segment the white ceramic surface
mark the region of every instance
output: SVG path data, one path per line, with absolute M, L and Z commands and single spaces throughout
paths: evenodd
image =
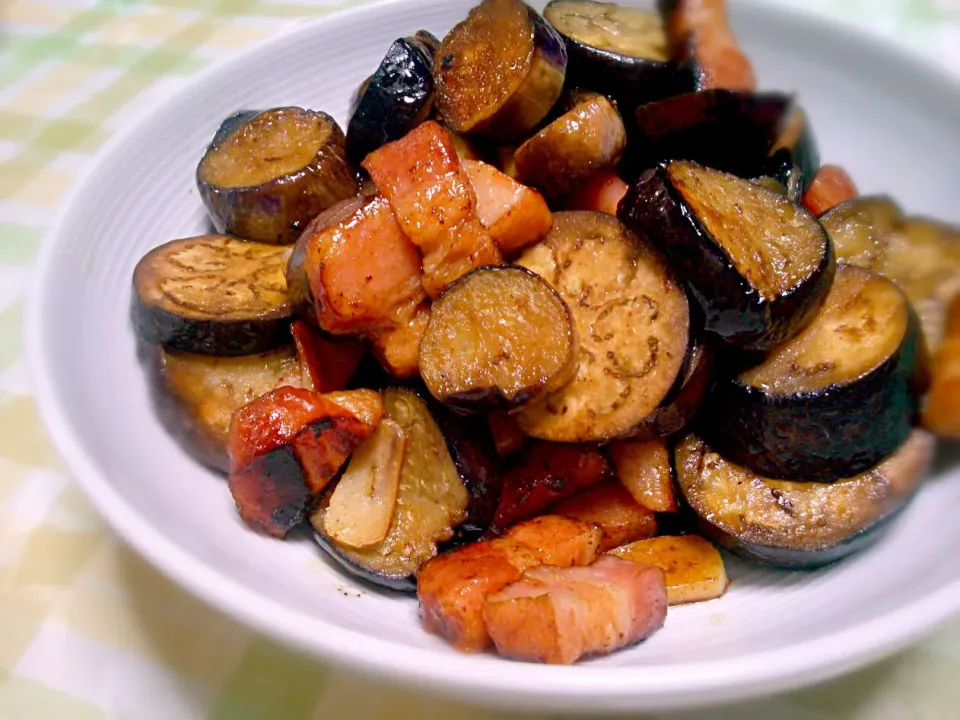
M 960 522 L 960 474 L 956 454 L 943 450 L 937 471 L 918 499 L 879 545 L 844 564 L 809 575 L 753 569 L 731 559 L 732 588 L 721 601 L 672 609 L 664 629 L 639 647 L 569 669 L 516 664 L 490 656 L 461 656 L 419 628 L 415 602 L 365 592 L 342 594 L 352 582 L 327 565 L 307 542 L 278 543 L 247 531 L 238 519 L 223 481 L 195 465 L 162 430 L 152 411 L 127 318 L 131 270 L 146 250 L 171 238 L 204 232 L 207 222 L 192 178 L 197 160 L 222 117 L 239 109 L 296 104 L 327 110 L 344 123 L 351 94 L 394 38 L 424 27 L 440 35 L 465 14 L 469 0 L 398 0 L 300 26 L 202 75 L 184 92 L 144 114 L 134 129 L 111 144 L 70 199 L 44 246 L 27 321 L 29 361 L 42 414 L 53 440 L 80 485 L 117 531 L 160 569 L 210 603 L 273 636 L 334 661 L 482 703 L 564 710 L 645 709 L 687 707 L 782 690 L 833 676 L 903 647 L 960 609 Z M 797 91 L 814 124 L 825 160 L 847 166 L 864 192 L 891 191 L 907 209 L 959 222 L 960 92 L 952 80 L 873 40 L 807 16 L 742 2 L 734 4 L 734 25 L 766 88 Z

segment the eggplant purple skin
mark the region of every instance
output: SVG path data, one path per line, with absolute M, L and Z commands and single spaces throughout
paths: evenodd
M 513 98 L 490 120 L 484 122 L 477 128 L 482 134 L 491 135 L 504 142 L 514 142 L 531 134 L 547 118 L 555 102 L 560 99 L 565 84 L 561 83 L 556 89 L 557 93 L 549 107 L 545 108 L 542 116 L 531 122 L 520 122 L 526 113 L 522 111 L 522 101 Z M 537 63 L 544 62 L 559 72 L 565 80 L 568 62 L 566 45 L 561 35 L 532 7 L 527 6 L 528 17 L 532 25 L 534 34 L 533 44 L 534 56 L 531 74 L 537 71 Z M 529 76 L 522 82 L 521 87 L 527 83 Z
M 492 436 L 484 417 L 461 415 L 441 406 L 435 400 L 427 404 L 444 437 L 458 473 L 468 493 L 468 501 L 466 517 L 463 523 L 455 529 L 453 539 L 444 544 L 440 551 L 479 540 L 491 525 L 498 505 L 502 488 L 502 477 Z
M 311 530 L 310 533 L 313 540 L 320 548 L 325 556 L 329 558 L 338 568 L 344 571 L 352 578 L 373 589 L 383 590 L 406 595 L 416 595 L 416 577 L 412 575 L 404 577 L 393 577 L 376 573 L 350 560 L 340 553 L 335 545 L 315 530 Z
M 715 373 L 715 352 L 712 346 L 696 340 L 690 353 L 690 366 L 683 372 L 674 389 L 664 400 L 661 406 L 625 437 L 631 440 L 648 441 L 674 436 L 690 424 L 699 412 L 713 385 Z
M 721 547 L 746 560 L 776 569 L 800 571 L 810 571 L 827 567 L 870 547 L 880 540 L 906 508 L 912 500 L 912 495 L 898 508 L 868 527 L 837 544 L 816 550 L 805 550 L 761 545 L 745 541 L 725 532 L 708 521 L 698 517 L 697 528 L 699 533 L 710 539 Z
M 718 380 L 698 420 L 699 434 L 722 456 L 763 476 L 796 481 L 829 482 L 866 472 L 890 456 L 908 440 L 921 406 L 922 386 L 916 379 L 922 370 L 923 348 L 919 320 L 911 307 L 907 333 L 899 349 L 874 371 L 845 386 L 831 386 L 817 392 L 782 396 L 767 394 L 762 389 L 742 383 L 735 377 Z
M 778 138 L 783 123 L 794 105 L 793 97 L 780 93 L 760 93 L 717 89 L 706 91 L 680 94 L 638 107 L 631 122 L 626 122 L 630 141 L 619 169 L 621 176 L 629 183 L 645 171 L 667 160 L 688 160 L 745 178 L 757 177 L 766 173 L 771 149 Z
M 672 63 L 624 55 L 585 44 L 560 33 L 566 44 L 568 60 L 567 69 L 567 86 L 589 90 L 605 95 L 616 103 L 618 110 L 625 116 L 631 116 L 640 105 L 693 91 L 694 87 L 691 79 Z
M 332 125 L 333 145 L 327 146 L 318 167 L 317 158 L 301 170 L 256 186 L 222 188 L 205 181 L 202 174 L 203 160 L 198 164 L 196 175 L 197 188 L 212 223 L 218 233 L 234 235 L 247 240 L 277 244 L 293 244 L 313 218 L 338 201 L 356 194 L 359 182 L 356 173 L 346 159 L 345 136 L 336 121 L 324 113 L 314 113 L 326 117 Z M 245 124 L 261 114 L 244 111 L 226 119 L 215 134 L 207 153 L 225 141 Z M 266 112 L 277 110 L 304 111 L 300 108 L 277 108 Z
M 382 146 L 403 137 L 428 117 L 433 104 L 434 86 L 432 67 L 439 40 L 425 31 L 421 31 L 415 36 L 398 39 L 392 44 L 378 68 L 355 99 L 346 135 L 347 157 L 358 166 L 367 155 Z
M 743 350 L 766 350 L 793 337 L 812 322 L 822 305 L 832 285 L 836 270 L 835 252 L 828 235 L 821 228 L 826 249 L 819 267 L 797 288 L 772 300 L 767 300 L 743 278 L 717 243 L 713 242 L 687 208 L 669 180 L 664 164 L 642 175 L 629 189 L 618 208 L 618 218 L 631 230 L 652 240 L 674 264 L 685 279 L 689 293 L 703 312 L 705 330 L 721 338 L 727 343 Z
M 289 341 L 292 316 L 287 316 L 253 320 L 215 321 L 183 318 L 174 313 L 143 303 L 135 290 L 132 295 L 130 318 L 137 335 L 146 343 L 161 345 L 170 349 L 199 354 L 227 357 L 250 355 L 271 350 Z

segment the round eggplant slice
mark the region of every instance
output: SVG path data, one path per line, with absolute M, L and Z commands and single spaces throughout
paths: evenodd
M 897 204 L 886 196 L 865 196 L 851 200 L 829 211 L 821 217 L 821 222 L 833 240 L 839 260 L 879 272 L 899 285 L 918 312 L 928 348 L 934 353 L 943 341 L 947 306 L 960 291 L 960 230 L 928 219 L 905 216 Z
M 439 40 L 422 30 L 418 35 L 398 39 L 391 45 L 377 70 L 364 84 L 359 91 L 352 109 L 346 136 L 347 156 L 358 166 L 369 153 L 388 143 L 399 139 L 428 118 L 433 108 L 434 90 L 432 67 Z
M 550 199 L 561 198 L 574 190 L 598 170 L 614 166 L 622 155 L 627 143 L 626 131 L 619 113 L 607 98 L 597 94 L 587 94 L 571 109 L 521 145 L 514 156 L 518 178 L 521 183 L 538 188 Z
M 630 434 L 630 440 L 644 441 L 670 437 L 684 429 L 694 418 L 712 387 L 715 371 L 715 352 L 712 346 L 702 341 L 695 340 L 691 343 L 686 370 L 680 377 L 674 389 L 655 411 L 641 422 Z
M 171 434 L 201 463 L 224 473 L 229 471 L 227 448 L 230 422 L 233 412 L 282 384 L 297 384 L 301 370 L 295 348 L 292 343 L 268 352 L 238 357 L 225 358 L 166 350 L 159 346 L 151 346 L 146 357 L 153 398 L 160 419 Z
M 227 120 L 228 128 L 219 130 L 198 166 L 196 176 L 199 192 L 217 232 L 228 233 L 248 240 L 291 245 L 314 217 L 337 202 L 357 194 L 358 176 L 347 160 L 344 134 L 333 118 L 326 114 L 292 107 L 268 110 L 251 117 L 235 116 Z
M 289 340 L 292 314 L 285 277 L 290 248 L 245 241 L 225 236 L 211 235 L 175 240 L 155 248 L 138 261 L 133 276 L 132 320 L 137 333 L 144 342 L 186 352 L 224 356 L 248 355 L 273 348 Z
M 436 55 L 434 73 L 437 89 L 437 106 L 447 126 L 456 133 L 483 133 L 507 142 L 523 138 L 544 118 L 559 98 L 564 84 L 567 61 L 566 47 L 561 37 L 537 12 L 519 0 L 483 0 L 444 39 Z
M 420 373 L 430 393 L 440 401 L 465 410 L 485 411 L 502 407 L 514 407 L 526 404 L 566 385 L 576 375 L 579 358 L 576 332 L 569 307 L 553 288 L 539 276 L 520 267 L 499 266 L 476 269 L 451 285 L 432 306 L 431 317 L 420 344 Z
M 579 340 L 579 367 L 573 380 L 541 401 L 523 407 L 514 415 L 523 431 L 533 437 L 560 442 L 598 442 L 629 434 L 662 405 L 684 370 L 690 334 L 690 312 L 686 294 L 665 259 L 653 246 L 628 230 L 614 217 L 600 212 L 570 211 L 555 213 L 553 227 L 545 238 L 516 261 L 542 277 L 560 294 L 570 308 Z
M 544 16 L 563 37 L 568 52 L 567 85 L 591 90 L 615 98 L 621 111 L 631 111 L 639 105 L 695 89 L 689 78 L 681 75 L 673 64 L 662 18 L 654 11 L 591 0 L 554 0 L 545 7 Z
M 704 314 L 705 329 L 732 345 L 747 350 L 766 350 L 796 335 L 813 320 L 830 288 L 835 271 L 834 251 L 828 236 L 813 216 L 781 195 L 741 178 L 684 161 L 669 163 L 644 174 L 620 204 L 618 214 L 628 227 L 654 240 L 679 268 Z
M 619 169 L 625 180 L 632 183 L 643 171 L 670 160 L 689 160 L 745 178 L 760 177 L 768 172 L 771 151 L 783 135 L 794 108 L 792 97 L 780 93 L 719 90 L 686 93 L 642 105 L 636 111 L 628 149 Z
M 355 548 L 334 542 L 325 531 L 325 518 L 331 494 L 325 494 L 311 518 L 311 523 L 321 538 L 321 547 L 353 575 L 386 589 L 405 591 L 415 589 L 413 578 L 422 564 L 437 554 L 437 545 L 452 539 L 455 529 L 467 518 L 468 494 L 449 452 L 443 435 L 425 403 L 410 389 L 391 388 L 384 392 L 384 418 L 399 427 L 405 437 L 404 451 L 396 497 L 395 511 L 389 528 L 383 540 L 361 548 Z
M 820 217 L 820 222 L 831 238 L 838 261 L 872 270 L 878 269 L 888 243 L 903 217 L 902 209 L 891 198 L 884 196 L 862 196 L 837 206 Z
M 726 457 L 758 473 L 782 479 L 827 482 L 865 472 L 895 451 L 907 439 L 919 408 L 919 374 L 925 367 L 919 322 L 913 309 L 897 285 L 880 275 L 854 266 L 841 265 L 827 300 L 814 322 L 796 337 L 771 351 L 763 360 L 730 378 L 718 380 L 701 418 L 704 436 Z
M 861 474 L 831 483 L 799 482 L 770 479 L 723 458 L 698 436 L 690 434 L 679 441 L 673 454 L 678 484 L 686 502 L 699 517 L 701 531 L 724 547 L 748 559 L 787 569 L 812 569 L 833 563 L 875 542 L 898 513 L 907 505 L 925 476 L 934 455 L 935 443 L 933 436 L 919 430 L 913 432 L 891 457 Z

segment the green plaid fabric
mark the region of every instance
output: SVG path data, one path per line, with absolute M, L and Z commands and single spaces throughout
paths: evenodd
M 237 720 L 331 718 L 503 718 L 508 716 L 403 691 L 300 657 L 220 615 L 169 583 L 111 536 L 68 477 L 49 447 L 27 385 L 21 355 L 22 304 L 39 242 L 66 193 L 112 132 L 125 126 L 134 108 L 176 88 L 213 60 L 236 53 L 287 24 L 358 4 L 350 0 L 7 0 L 0 4 L 0 717 L 4 720 L 123 718 L 151 719 L 208 718 Z M 960 716 L 960 625 L 954 624 L 927 643 L 871 669 L 821 687 L 711 714 L 719 718 L 863 718 L 951 718 Z M 851 18 L 926 50 L 960 69 L 960 1 L 788 0 Z

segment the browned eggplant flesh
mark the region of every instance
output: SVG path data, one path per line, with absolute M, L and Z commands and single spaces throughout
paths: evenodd
M 563 442 L 605 441 L 629 433 L 655 411 L 671 391 L 684 368 L 690 336 L 690 313 L 687 298 L 675 274 L 659 251 L 612 216 L 599 212 L 572 211 L 555 213 L 553 228 L 539 245 L 529 249 L 517 263 L 542 276 L 570 306 L 579 340 L 580 365 L 573 380 L 541 401 L 522 408 L 515 414 L 521 428 L 532 437 Z
M 466 409 L 488 410 L 500 406 L 520 406 L 563 387 L 575 376 L 579 361 L 576 331 L 568 305 L 549 284 L 534 273 L 519 267 L 502 266 L 477 269 L 449 287 L 433 305 L 429 324 L 420 344 L 420 370 L 424 381 L 434 397 L 448 404 Z
M 142 258 L 134 270 L 132 320 L 142 341 L 186 352 L 226 356 L 247 355 L 271 349 L 290 339 L 289 327 L 292 317 L 285 276 L 290 249 L 267 244 L 246 242 L 226 236 L 210 235 L 176 240 L 157 247 Z
M 384 418 L 396 426 L 384 432 L 380 447 L 374 448 L 371 459 L 357 458 L 365 475 L 356 485 L 382 488 L 384 505 L 389 505 L 389 495 L 396 493 L 389 525 L 380 538 L 382 516 L 372 522 L 366 493 L 349 494 L 342 499 L 350 506 L 352 495 L 359 503 L 345 508 L 330 504 L 336 500 L 338 489 L 324 496 L 310 520 L 322 540 L 321 546 L 350 572 L 389 589 L 411 589 L 410 577 L 416 574 L 422 564 L 437 554 L 437 545 L 452 538 L 455 529 L 464 521 L 468 504 L 468 495 L 439 428 L 433 419 L 426 404 L 413 391 L 397 388 L 387 390 L 383 395 Z M 362 532 L 347 530 L 342 521 L 343 516 L 360 516 L 371 526 Z M 360 548 L 337 540 L 331 530 L 347 533 L 352 543 L 366 542 Z M 349 466 L 343 478 L 349 478 Z M 400 461 L 398 475 L 395 464 Z
M 835 269 L 833 246 L 817 220 L 801 207 L 781 195 L 743 179 L 686 161 L 671 162 L 645 174 L 630 190 L 620 206 L 619 216 L 628 226 L 657 243 L 681 271 L 705 316 L 705 328 L 733 346 L 753 350 L 767 349 L 793 337 L 812 321 L 830 288 Z
M 220 357 L 167 350 L 159 346 L 150 348 L 149 360 L 154 397 L 161 418 L 172 434 L 183 442 L 192 455 L 205 465 L 225 473 L 229 470 L 227 445 L 231 415 L 241 407 L 281 385 L 299 386 L 303 384 L 303 374 L 294 345 L 286 344 L 268 352 L 236 357 Z
M 563 197 L 575 189 L 598 170 L 614 166 L 619 160 L 626 146 L 627 139 L 624 124 L 617 110 L 606 97 L 596 94 L 587 94 L 578 101 L 573 108 L 521 145 L 514 156 L 518 178 L 521 183 L 538 188 L 549 198 Z
M 677 480 L 685 501 L 700 517 L 703 531 L 722 545 L 748 558 L 780 567 L 799 569 L 815 568 L 837 561 L 868 545 L 880 537 L 887 521 L 906 505 L 921 483 L 934 455 L 935 441 L 931 435 L 919 430 L 913 432 L 891 457 L 861 474 L 831 483 L 795 482 L 768 478 L 726 459 L 694 433 L 680 440 L 675 450 Z
M 544 118 L 560 96 L 564 84 L 567 61 L 566 48 L 560 36 L 537 12 L 519 0 L 483 0 L 443 40 L 436 54 L 434 72 L 437 90 L 437 108 L 450 129 L 458 133 L 484 133 L 505 142 L 522 137 Z
M 919 411 L 921 373 L 926 365 L 918 321 L 907 299 L 892 281 L 856 266 L 840 265 L 834 284 L 819 315 L 801 334 L 771 351 L 762 360 L 729 379 L 719 379 L 701 417 L 705 435 L 719 452 L 754 471 L 775 478 L 814 481 L 830 481 L 867 471 L 895 451 L 907 438 Z
M 295 107 L 286 107 L 266 111 L 232 124 L 229 132 L 218 134 L 199 164 L 196 175 L 199 192 L 216 230 L 258 242 L 292 244 L 311 220 L 333 204 L 356 194 L 358 187 L 357 173 L 347 160 L 344 133 L 331 116 Z
M 680 73 L 671 61 L 671 52 L 662 17 L 655 11 L 612 3 L 589 0 L 553 0 L 544 11 L 544 16 L 564 38 L 568 51 L 567 86 L 592 90 L 616 99 L 621 111 L 630 111 L 638 105 L 682 92 L 694 90 L 691 82 L 683 83 Z

